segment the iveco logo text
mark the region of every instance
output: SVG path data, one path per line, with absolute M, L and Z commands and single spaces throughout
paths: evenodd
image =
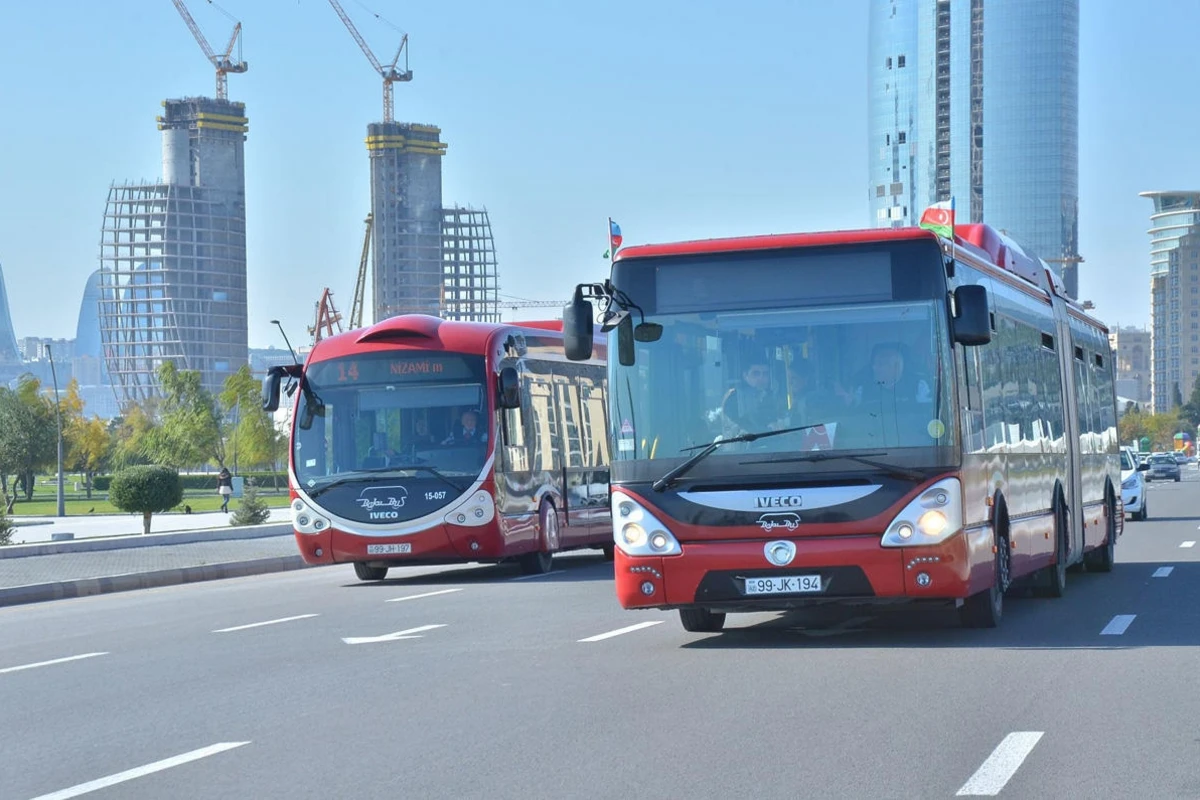
M 792 495 L 788 496 L 760 496 L 756 498 L 756 508 L 798 508 L 802 506 L 802 497 L 799 495 Z
M 405 506 L 408 494 L 406 489 L 401 486 L 389 486 L 387 487 L 371 487 L 363 490 L 356 501 L 362 509 L 368 512 L 369 519 L 374 520 L 399 519 L 399 509 Z

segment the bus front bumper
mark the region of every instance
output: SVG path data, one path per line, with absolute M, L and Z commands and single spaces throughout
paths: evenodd
M 989 534 L 986 554 L 979 540 L 972 544 L 961 531 L 939 545 L 904 548 L 882 548 L 879 535 L 786 539 L 796 545 L 795 558 L 783 568 L 769 563 L 764 552 L 769 540 L 746 540 L 684 543 L 682 555 L 663 557 L 633 557 L 617 549 L 615 559 L 615 584 L 619 602 L 625 609 L 700 607 L 724 611 L 780 610 L 829 603 L 876 603 L 906 601 L 949 601 L 964 598 L 989 586 L 993 577 Z M 813 578 L 819 576 L 819 589 Z M 779 578 L 798 579 L 786 582 Z

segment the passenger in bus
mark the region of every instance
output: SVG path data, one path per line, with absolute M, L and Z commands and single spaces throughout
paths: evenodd
M 450 435 L 441 443 L 445 445 L 452 445 L 461 446 L 475 444 L 481 445 L 487 442 L 488 437 L 486 431 L 478 426 L 479 417 L 478 412 L 472 409 L 463 410 L 460 420 L 460 424 L 454 427 Z
M 721 407 L 723 417 L 734 429 L 733 434 L 765 431 L 784 414 L 786 407 L 771 389 L 770 372 L 767 359 L 758 358 L 749 361 L 739 384 L 727 391 Z
M 414 430 L 411 441 L 414 448 L 426 448 L 435 445 L 437 441 L 429 429 L 429 424 L 427 418 L 423 417 L 418 417 L 414 423 Z

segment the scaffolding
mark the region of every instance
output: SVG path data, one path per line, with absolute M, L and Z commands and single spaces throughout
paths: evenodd
M 487 211 L 460 207 L 443 208 L 442 222 L 443 290 L 440 316 L 448 320 L 482 322 L 501 322 L 501 317 L 498 296 L 498 278 L 493 236 Z

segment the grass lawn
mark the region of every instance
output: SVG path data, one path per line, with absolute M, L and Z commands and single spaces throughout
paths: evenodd
M 93 492 L 93 499 L 89 500 L 83 495 L 68 491 L 64 503 L 67 516 L 83 516 L 89 514 L 118 514 L 123 513 L 109 502 L 105 494 Z M 54 516 L 57 512 L 56 494 L 39 485 L 35 490 L 33 501 L 18 499 L 14 506 L 13 516 Z M 214 492 L 193 494 L 185 492 L 183 503 L 173 511 L 182 512 L 184 504 L 191 506 L 193 512 L 216 511 L 221 507 L 221 498 Z M 288 492 L 273 493 L 268 489 L 260 489 L 259 496 L 268 507 L 287 507 L 289 500 Z M 240 503 L 239 498 L 232 498 L 229 507 L 232 512 Z

